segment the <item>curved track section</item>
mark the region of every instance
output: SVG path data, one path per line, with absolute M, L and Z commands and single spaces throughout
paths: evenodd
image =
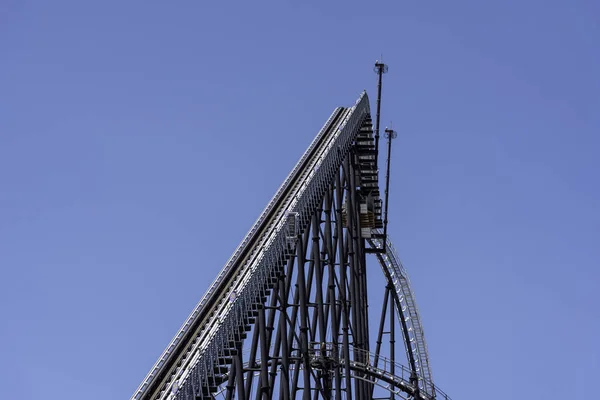
M 417 363 L 417 371 L 419 378 L 421 389 L 429 396 L 435 397 L 435 391 L 424 333 L 414 294 L 411 287 L 407 272 L 403 266 L 391 241 L 388 236 L 386 247 L 386 253 L 377 253 L 377 257 L 386 276 L 393 285 L 397 296 L 399 319 L 401 319 L 404 313 L 410 339 L 409 343 L 405 343 L 406 351 L 413 353 L 414 358 Z M 383 239 L 374 238 L 369 240 L 370 245 L 378 249 L 383 249 Z M 382 232 L 378 231 L 379 234 L 383 237 Z
M 365 350 L 352 348 L 353 354 L 360 354 L 360 357 L 355 357 L 350 360 L 351 371 L 356 379 L 363 379 L 401 397 L 403 399 L 414 399 L 415 393 L 415 388 L 412 384 L 410 379 L 412 372 L 410 368 L 402 364 Z M 322 347 L 310 349 L 311 366 L 317 371 L 322 368 L 327 370 L 327 364 L 343 364 L 345 361 L 343 356 L 337 358 L 333 357 L 333 343 L 326 343 L 327 350 L 323 351 Z M 419 398 L 423 400 L 432 400 L 436 399 L 451 400 L 449 396 L 438 387 L 434 385 L 431 381 L 427 381 L 425 385 L 433 389 L 431 393 L 424 393 L 422 389 L 419 393 Z M 278 363 L 277 359 L 268 361 L 270 367 L 274 362 Z M 255 367 L 262 365 L 261 360 L 255 362 Z M 215 397 L 221 393 L 225 388 L 215 394 Z M 379 360 L 375 366 L 375 359 Z
M 388 359 L 384 357 L 378 357 L 382 365 L 381 367 L 374 367 L 372 362 L 376 356 L 372 353 L 363 351 L 364 355 L 360 361 L 351 360 L 352 370 L 362 373 L 358 377 L 365 375 L 376 380 L 377 385 L 396 394 L 401 395 L 406 393 L 414 397 L 415 389 L 410 382 L 410 376 L 411 372 L 410 368 L 396 362 L 392 362 Z M 419 397 L 424 400 L 431 400 L 436 399 L 451 400 L 449 396 L 431 382 L 427 381 L 424 383 L 432 389 L 431 393 L 425 393 L 421 390 Z M 394 373 L 391 372 L 391 365 L 394 365 Z
M 316 207 L 321 202 L 327 188 L 340 167 L 370 110 L 367 94 L 363 92 L 353 107 L 336 109 L 290 174 L 215 280 L 134 394 L 132 400 L 165 399 L 173 394 L 178 398 L 191 398 L 199 386 L 210 386 L 215 364 L 220 358 L 230 356 L 231 344 L 255 308 L 256 301 L 267 296 L 269 283 L 277 277 L 278 269 L 295 250 L 296 243 L 293 238 L 308 225 Z

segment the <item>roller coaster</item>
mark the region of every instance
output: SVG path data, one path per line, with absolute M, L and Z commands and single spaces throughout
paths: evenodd
M 290 400 L 301 396 L 304 400 L 397 398 L 410 399 L 450 399 L 434 384 L 421 320 L 407 273 L 387 233 L 387 199 L 392 131 L 385 130 L 389 145 L 385 203 L 381 197 L 378 166 L 381 78 L 387 67 L 381 63 L 375 63 L 379 78 L 376 123 L 374 130 L 368 96 L 364 91 L 353 106 L 335 109 L 257 220 L 133 395 L 131 400 L 270 399 Z M 377 260 L 385 281 L 379 324 L 372 322 L 369 314 L 368 277 L 377 272 L 367 267 L 367 260 Z M 404 343 L 404 355 L 396 354 L 396 330 Z

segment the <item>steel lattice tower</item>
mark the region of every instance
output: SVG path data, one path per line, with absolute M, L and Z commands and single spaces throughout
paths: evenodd
M 353 106 L 336 108 L 254 225 L 133 396 L 131 400 L 254 399 L 357 399 L 388 398 L 421 399 L 448 398 L 433 382 L 423 330 L 408 276 L 384 230 L 377 163 L 379 134 L 378 125 L 374 136 L 368 97 L 364 91 Z M 367 262 L 377 260 L 386 281 L 378 325 L 370 330 L 368 285 Z M 396 353 L 396 335 L 404 342 L 403 363 Z M 380 84 L 383 64 L 377 63 Z M 394 132 L 386 130 L 389 141 Z

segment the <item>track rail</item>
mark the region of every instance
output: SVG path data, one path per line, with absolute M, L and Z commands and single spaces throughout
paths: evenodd
M 414 293 L 412 289 L 408 275 L 390 239 L 388 237 L 386 247 L 386 252 L 382 254 L 376 254 L 378 259 L 386 277 L 390 280 L 394 287 L 398 304 L 398 314 L 401 309 L 405 316 L 405 322 L 407 322 L 410 339 L 410 346 L 405 342 L 406 351 L 412 351 L 417 364 L 417 371 L 422 389 L 430 396 L 435 397 L 435 392 L 425 337 L 419 312 L 417 307 Z M 374 238 L 369 240 L 370 245 L 375 248 L 383 249 L 383 239 Z M 379 229 L 376 234 L 382 233 Z
M 229 339 L 230 330 L 241 323 L 253 297 L 259 294 L 271 272 L 271 268 L 289 246 L 285 239 L 285 224 L 288 213 L 293 213 L 298 216 L 300 228 L 306 224 L 312 213 L 311 209 L 321 187 L 332 178 L 333 172 L 340 164 L 369 110 L 368 98 L 364 92 L 352 108 L 336 108 L 307 150 L 298 162 L 212 284 L 134 394 L 132 400 L 164 399 L 168 394 L 177 392 L 187 381 L 190 374 L 201 374 L 209 370 L 220 350 Z

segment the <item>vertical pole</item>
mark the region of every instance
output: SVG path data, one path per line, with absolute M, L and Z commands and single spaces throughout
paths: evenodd
M 319 332 L 319 343 L 323 343 L 327 340 L 326 335 L 327 327 L 325 321 L 325 316 L 323 298 L 323 271 L 321 263 L 319 243 L 320 238 L 319 233 L 321 214 L 321 210 L 318 210 L 313 217 L 312 227 L 313 241 L 312 247 L 314 264 L 315 264 L 316 280 L 316 297 Z
M 375 135 L 375 139 L 376 161 L 375 159 L 376 168 L 378 168 L 378 149 L 380 126 L 380 114 L 381 100 L 382 82 L 382 78 L 383 74 L 387 72 L 388 66 L 377 60 L 375 64 L 374 70 L 378 75 L 377 99 L 376 106 L 376 116 Z
M 311 400 L 310 360 L 309 357 L 308 332 L 309 329 L 307 323 L 309 317 L 308 314 L 308 302 L 309 300 L 307 294 L 305 270 L 305 246 L 303 238 L 301 236 L 298 238 L 297 253 L 298 281 L 298 288 L 300 304 L 300 342 L 302 362 L 304 366 L 303 376 L 304 380 L 303 387 L 303 400 Z M 308 238 L 309 235 L 308 227 L 304 235 Z
M 232 366 L 230 372 L 227 385 L 226 388 L 226 393 L 225 400 L 232 400 L 233 396 L 233 391 L 235 388 L 235 381 L 237 370 L 237 360 Z
M 336 364 L 339 359 L 339 324 L 337 316 L 337 299 L 335 289 L 335 276 L 336 278 L 335 264 L 336 252 L 333 237 L 334 233 L 332 227 L 332 220 L 331 218 L 332 208 L 336 207 L 333 205 L 334 195 L 333 184 L 325 194 L 325 239 L 327 247 L 328 273 L 328 288 L 330 303 L 329 307 L 331 324 L 332 328 L 331 333 L 333 346 L 332 353 L 332 357 Z M 335 365 L 335 400 L 342 400 L 341 392 L 342 382 L 339 366 Z
M 281 358 L 280 381 L 280 400 L 289 400 L 290 396 L 289 377 L 289 347 L 287 339 L 287 305 L 288 293 L 286 290 L 286 276 L 282 275 L 279 279 L 280 290 L 279 291 L 281 312 L 279 319 L 281 336 Z M 293 257 L 290 262 L 293 264 Z
M 244 385 L 243 366 L 242 351 L 242 347 L 241 342 L 237 345 L 238 353 L 235 357 L 236 382 L 237 390 L 237 399 L 242 400 L 247 400 L 250 396 L 246 397 L 246 391 Z
M 393 377 L 395 374 L 395 301 L 393 297 L 394 296 L 390 296 L 390 373 Z M 394 400 L 395 396 L 393 390 L 390 394 L 390 400 Z M 393 287 L 387 286 L 388 291 L 393 290 Z
M 360 272 L 361 276 L 361 285 L 362 303 L 361 308 L 363 315 L 364 326 L 364 330 L 365 350 L 370 351 L 370 344 L 369 317 L 368 308 L 369 310 L 368 297 L 367 272 L 367 263 L 366 256 L 365 247 L 366 240 L 363 238 L 361 238 L 359 244 L 360 256 L 361 268 Z
M 361 358 L 362 339 L 361 324 L 359 318 L 359 309 L 357 301 L 358 297 L 356 287 L 356 255 L 355 251 L 356 231 L 356 223 L 355 219 L 356 207 L 354 196 L 355 189 L 354 172 L 351 168 L 349 160 L 353 153 L 349 153 L 343 164 L 343 171 L 346 178 L 346 220 L 347 218 L 346 237 L 347 243 L 346 248 L 349 266 L 348 270 L 349 276 L 349 296 L 350 310 L 352 314 L 352 332 L 354 359 L 360 362 Z M 354 380 L 356 398 L 360 400 L 362 397 L 361 393 L 363 381 L 359 379 Z M 346 279 L 342 278 L 341 284 L 346 286 Z
M 299 235 L 296 255 L 298 271 L 297 270 L 296 291 L 294 295 L 292 312 L 289 325 L 290 329 L 288 336 L 288 344 L 298 343 L 300 349 L 293 349 L 299 351 L 299 357 L 296 358 L 294 365 L 294 373 L 292 381 L 292 394 L 291 398 L 296 399 L 298 390 L 302 389 L 305 400 L 310 400 L 312 387 L 310 378 L 311 372 L 308 342 L 309 327 L 308 320 L 308 306 L 310 294 L 310 289 L 313 280 L 314 264 L 313 262 L 309 268 L 307 281 L 305 274 L 306 252 L 310 235 L 310 224 L 304 234 Z M 298 387 L 300 366 L 303 365 L 302 371 L 304 387 Z M 295 330 L 299 312 L 300 310 L 300 335 L 298 336 Z
M 344 191 L 339 174 L 336 174 L 336 222 L 339 266 L 340 274 L 339 281 L 339 285 L 342 320 L 343 342 L 343 352 L 346 383 L 346 399 L 352 399 L 352 384 L 350 364 L 349 335 L 348 337 L 350 322 L 348 304 L 346 300 L 346 271 L 347 255 L 344 243 L 344 228 L 342 222 L 343 196 Z M 346 180 L 346 184 L 350 183 Z
M 386 176 L 385 197 L 384 225 L 384 237 L 383 252 L 387 251 L 387 229 L 388 219 L 389 197 L 389 183 L 390 175 L 391 153 L 391 145 L 392 139 L 396 137 L 397 133 L 391 129 L 385 129 L 386 137 L 388 139 L 387 158 Z
M 376 345 L 374 363 L 374 367 L 377 368 L 381 349 L 382 339 L 384 331 L 385 321 L 387 312 L 387 308 L 389 299 L 390 290 L 388 285 L 385 290 L 381 316 L 378 334 Z
M 252 370 L 256 365 L 256 354 L 258 349 L 259 337 L 259 330 L 254 327 L 248 365 L 248 370 L 246 375 L 246 379 L 245 392 L 248 396 L 248 400 L 250 398 L 250 394 L 252 391 L 253 382 L 254 378 L 254 374 Z M 240 368 L 239 371 L 243 371 Z M 243 383 L 243 377 L 242 379 L 242 385 Z
M 267 344 L 267 329 L 266 324 L 265 309 L 264 304 L 260 304 L 258 311 L 259 311 L 258 320 L 258 328 L 260 331 L 260 343 L 261 365 L 261 370 L 260 379 L 261 385 L 260 389 L 261 397 L 265 400 L 267 400 L 268 396 L 269 389 L 268 368 L 269 354 Z
M 291 280 L 292 280 L 295 257 L 290 257 L 287 263 L 287 268 L 284 273 L 280 276 L 279 281 L 280 288 L 278 290 L 281 312 L 279 321 L 280 325 L 277 333 L 280 338 L 279 342 L 276 337 L 276 349 L 281 343 L 281 358 L 282 362 L 280 378 L 280 400 L 289 400 L 290 396 L 290 362 L 289 357 L 291 353 L 291 349 L 289 344 L 287 331 L 288 323 L 288 301 L 291 288 Z M 275 387 L 274 382 L 271 386 L 271 388 Z
M 278 358 L 281 340 L 279 329 L 277 332 L 274 345 L 273 344 L 273 332 L 275 329 L 275 318 L 278 310 L 277 303 L 278 303 L 280 286 L 278 281 L 274 286 L 270 301 L 268 318 L 266 321 L 266 341 L 267 353 L 269 360 Z M 274 385 L 275 385 L 275 376 L 277 368 L 277 362 L 271 363 L 267 387 L 267 399 L 271 399 Z M 273 346 L 273 353 L 272 358 L 268 353 Z M 278 277 L 284 272 L 281 266 L 281 273 L 278 274 Z M 281 261 L 282 265 L 285 261 Z

